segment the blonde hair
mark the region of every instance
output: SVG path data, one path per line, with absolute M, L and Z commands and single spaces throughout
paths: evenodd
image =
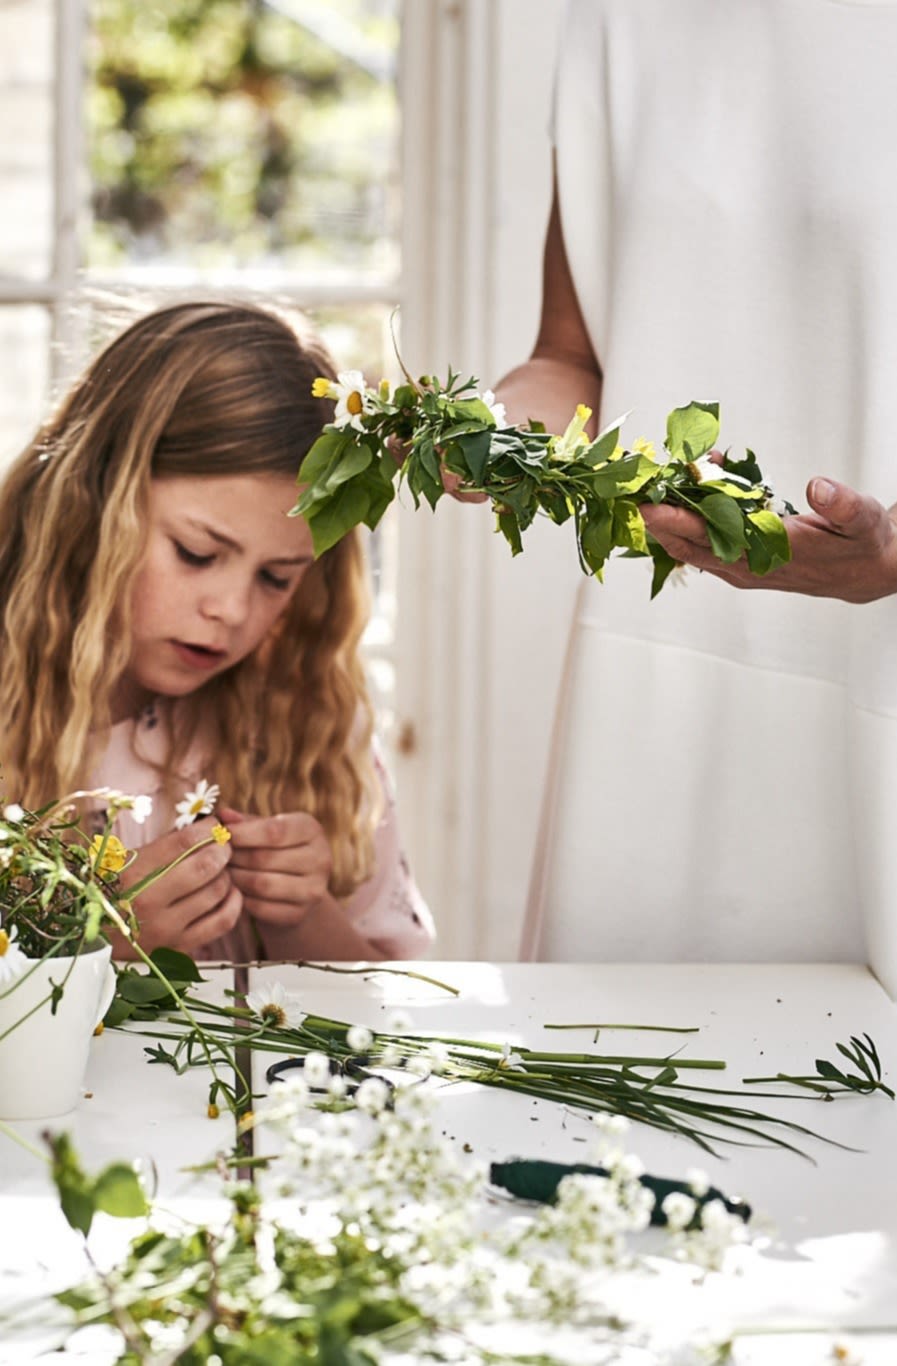
M 274 313 L 253 306 L 203 302 L 163 307 L 132 324 L 103 350 L 11 469 L 0 490 L 0 753 L 6 798 L 35 807 L 84 782 L 91 733 L 110 724 L 110 701 L 130 659 L 130 592 L 143 557 L 148 496 L 152 476 L 294 473 L 333 408 L 310 394 L 315 375 L 333 375 L 333 365 L 319 341 L 298 332 Z M 276 628 L 253 654 L 179 703 L 164 772 L 168 785 L 198 733 L 207 742 L 226 801 L 261 814 L 300 809 L 317 816 L 329 837 L 333 858 L 331 891 L 343 897 L 371 873 L 379 788 L 370 758 L 371 714 L 358 648 L 370 606 L 360 541 L 353 532 L 310 566 Z

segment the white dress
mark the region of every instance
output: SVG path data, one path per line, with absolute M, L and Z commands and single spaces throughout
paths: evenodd
M 889 504 L 897 498 L 897 3 L 884 0 L 571 0 L 559 64 L 555 124 L 561 214 L 568 257 L 588 330 L 604 373 L 603 422 L 632 409 L 623 437 L 662 439 L 667 411 L 693 399 L 720 400 L 723 447 L 752 448 L 778 493 L 805 509 L 805 483 L 815 474 L 830 474 Z M 897 979 L 897 598 L 862 607 L 771 592 L 741 592 L 693 570 L 686 586 L 649 601 L 650 562 L 610 562 L 603 585 L 582 581 L 554 741 L 554 765 L 523 947 L 526 957 L 609 960 L 870 961 L 893 992 Z

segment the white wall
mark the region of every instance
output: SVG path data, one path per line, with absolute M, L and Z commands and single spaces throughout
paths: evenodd
M 577 571 L 573 542 L 558 529 L 540 524 L 527 534 L 524 553 L 513 561 L 487 510 L 441 502 L 436 513 L 403 513 L 398 648 L 398 719 L 414 737 L 414 750 L 397 761 L 402 824 L 418 878 L 437 916 L 442 957 L 515 958 L 526 894 L 558 678 Z M 404 248 L 403 346 L 412 371 L 468 369 L 489 384 L 527 355 L 535 335 L 541 288 L 541 254 L 550 190 L 549 117 L 555 44 L 563 0 L 406 0 L 404 35 L 406 221 Z

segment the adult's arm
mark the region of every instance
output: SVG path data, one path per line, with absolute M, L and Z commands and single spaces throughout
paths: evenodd
M 537 339 L 530 358 L 504 376 L 496 387 L 496 397 L 505 403 L 509 422 L 522 425 L 530 418 L 541 421 L 549 431 L 560 432 L 567 426 L 578 404 L 585 404 L 593 410 L 592 429 L 596 428 L 601 396 L 601 370 L 586 329 L 567 259 L 555 182 L 544 248 L 542 309 Z

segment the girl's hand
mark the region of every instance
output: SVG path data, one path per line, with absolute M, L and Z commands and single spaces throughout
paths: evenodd
M 297 925 L 326 896 L 331 869 L 331 854 L 328 840 L 319 822 L 309 814 L 300 812 L 283 813 L 268 817 L 250 816 L 222 806 L 217 815 L 230 830 L 232 855 L 229 874 L 242 895 L 244 907 L 260 921 L 276 926 Z
M 147 953 L 163 945 L 190 953 L 231 930 L 240 916 L 243 899 L 228 870 L 231 854 L 230 844 L 211 843 L 189 856 L 136 897 L 133 904 L 140 925 L 139 946 Z M 169 832 L 141 848 L 135 860 L 121 875 L 121 885 L 125 892 L 147 874 L 164 865 L 209 837 L 218 817 L 207 817 L 179 830 Z M 122 935 L 111 935 L 114 958 L 134 958 L 133 948 Z

